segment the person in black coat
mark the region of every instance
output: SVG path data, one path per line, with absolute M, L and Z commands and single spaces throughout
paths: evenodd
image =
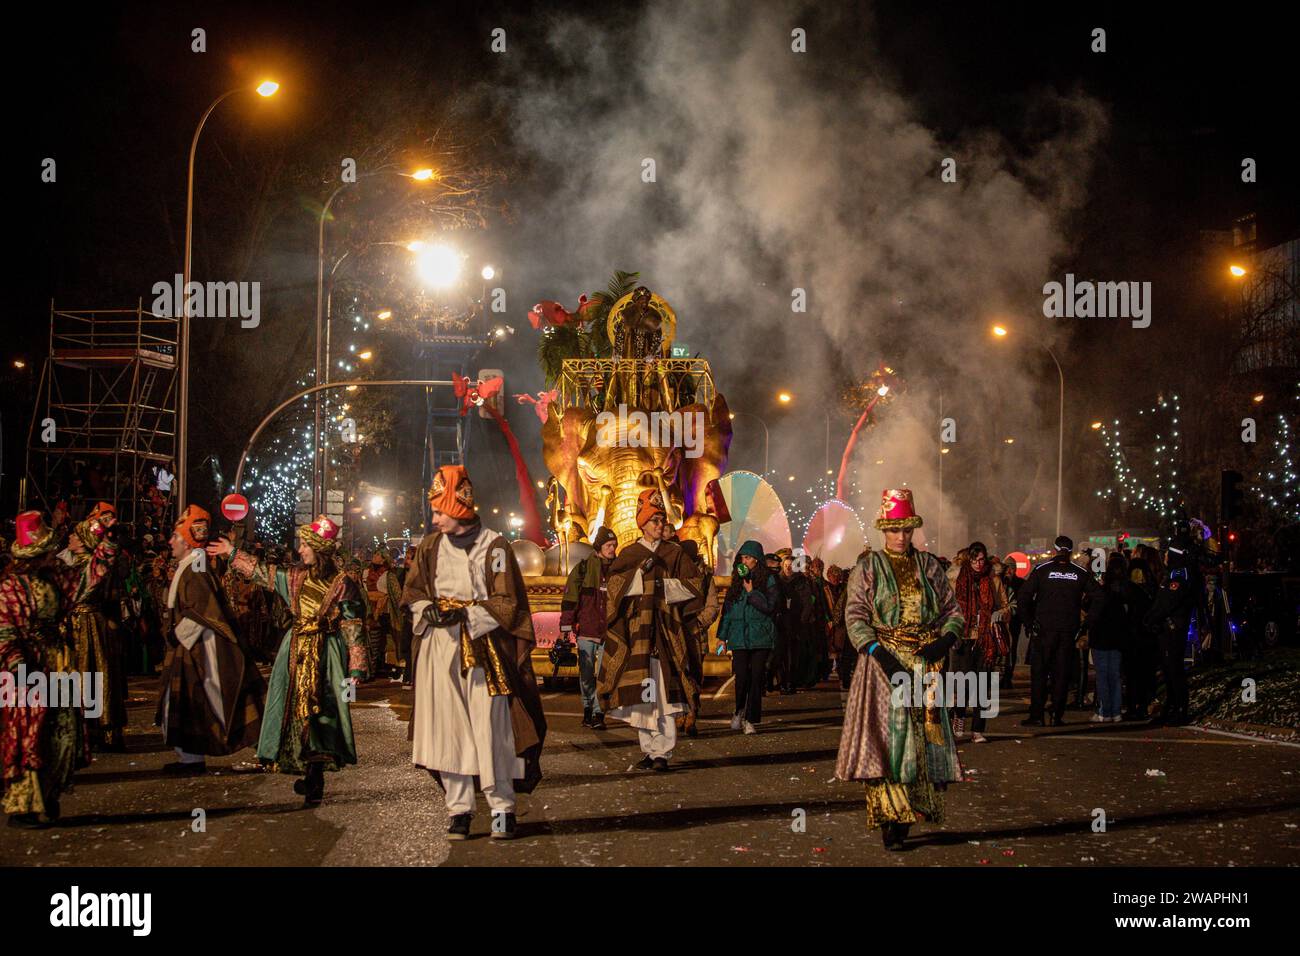
M 1144 558 L 1133 558 L 1129 565 L 1129 586 L 1127 602 L 1129 641 L 1122 660 L 1124 676 L 1126 706 L 1125 719 L 1130 720 L 1145 720 L 1154 694 L 1159 655 L 1154 631 L 1147 628 L 1144 618 L 1154 599 L 1157 589 L 1151 569 Z
M 1100 611 L 1100 587 L 1089 569 L 1070 562 L 1074 542 L 1063 534 L 1055 540 L 1057 551 L 1053 558 L 1034 569 L 1019 594 L 1019 606 L 1030 635 L 1031 701 L 1029 717 L 1021 723 L 1025 726 L 1043 726 L 1049 674 L 1051 678 L 1053 711 L 1048 717 L 1052 726 L 1064 723 L 1070 663 L 1080 629 L 1081 614 L 1086 604 L 1090 625 Z
M 1144 619 L 1144 624 L 1155 631 L 1167 691 L 1165 708 L 1157 722 L 1174 727 L 1188 723 L 1189 692 L 1184 662 L 1188 632 L 1202 589 L 1199 576 L 1187 556 L 1187 547 L 1180 541 L 1170 543 L 1165 560 L 1167 575 Z
M 1119 722 L 1122 718 L 1122 683 L 1121 678 L 1122 658 L 1129 644 L 1130 624 L 1128 612 L 1131 585 L 1126 576 L 1125 560 L 1117 553 L 1110 556 L 1102 584 L 1101 610 L 1097 620 L 1090 629 L 1088 642 L 1096 670 L 1096 701 L 1097 709 L 1092 718 L 1093 722 Z

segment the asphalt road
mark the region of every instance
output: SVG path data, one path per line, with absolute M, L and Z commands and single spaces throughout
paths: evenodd
M 1300 864 L 1300 747 L 1188 728 L 1154 729 L 1142 724 L 1094 725 L 1083 711 L 1069 711 L 1065 727 L 1024 733 L 1018 725 L 1028 702 L 1016 692 L 1003 693 L 1004 713 L 990 723 L 989 742 L 960 748 L 966 779 L 948 790 L 948 822 L 941 827 L 919 825 L 906 852 L 888 853 L 866 828 L 861 787 L 832 779 L 841 716 L 838 691 L 830 688 L 767 698 L 761 733 L 748 737 L 729 730 L 730 698 L 706 699 L 698 739 L 682 738 L 668 775 L 631 769 L 640 756 L 632 729 L 611 723 L 606 733 L 580 727 L 580 702 L 574 689 L 543 693 L 550 726 L 540 788 L 519 800 L 519 840 L 489 840 L 490 817 L 481 796 L 470 841 L 448 845 L 441 795 L 428 775 L 410 766 L 406 729 L 410 692 L 385 681 L 363 687 L 354 711 L 360 763 L 327 777 L 326 802 L 315 810 L 304 810 L 288 778 L 257 771 L 250 751 L 212 763 L 208 776 L 173 781 L 159 771 L 173 757 L 152 726 L 152 682 L 133 681 L 128 754 L 99 755 L 63 801 L 64 817 L 55 829 L 33 832 L 0 829 L 0 862 L 37 865 L 782 865 L 1150 866 Z M 1094 829 L 1104 811 L 1105 830 Z

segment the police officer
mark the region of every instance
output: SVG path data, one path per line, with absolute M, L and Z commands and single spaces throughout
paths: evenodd
M 1063 534 L 1054 541 L 1057 551 L 1053 558 L 1033 571 L 1020 591 L 1018 601 L 1026 628 L 1030 634 L 1031 694 L 1030 714 L 1021 726 L 1043 726 L 1048 675 L 1051 675 L 1053 711 L 1048 722 L 1050 726 L 1062 725 L 1066 704 L 1070 660 L 1080 629 L 1080 615 L 1087 601 L 1089 625 L 1093 622 L 1101 610 L 1101 589 L 1089 570 L 1070 561 L 1074 542 Z
M 1184 662 L 1188 634 L 1198 598 L 1203 591 L 1198 568 L 1190 556 L 1187 541 L 1176 537 L 1166 550 L 1167 576 L 1145 616 L 1143 622 L 1148 631 L 1155 631 L 1167 688 L 1166 705 L 1158 722 L 1177 726 L 1188 722 L 1189 691 Z

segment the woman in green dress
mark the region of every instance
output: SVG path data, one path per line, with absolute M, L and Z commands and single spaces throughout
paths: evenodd
M 301 565 L 287 568 L 261 561 L 222 538 L 207 548 L 213 556 L 228 556 L 233 571 L 284 598 L 294 619 L 282 642 L 273 666 L 258 747 L 258 758 L 278 772 L 305 776 L 295 783 L 295 792 L 304 795 L 306 806 L 318 806 L 324 795 L 324 772 L 357 762 L 349 705 L 355 698 L 356 681 L 365 676 L 367 657 L 363 601 L 355 583 L 336 563 L 339 526 L 323 515 L 314 522 L 298 528 Z

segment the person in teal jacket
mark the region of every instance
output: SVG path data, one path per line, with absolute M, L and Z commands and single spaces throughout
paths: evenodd
M 764 551 L 759 541 L 746 540 L 737 553 L 719 627 L 719 637 L 731 649 L 736 707 L 730 727 L 752 735 L 761 721 L 761 705 L 768 659 L 775 644 L 776 632 L 775 616 L 779 603 L 779 590 L 775 576 L 763 565 Z

